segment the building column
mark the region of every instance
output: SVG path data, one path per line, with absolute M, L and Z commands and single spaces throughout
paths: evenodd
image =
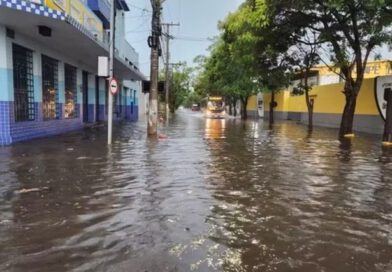
M 33 54 L 33 63 L 34 85 L 34 95 L 35 117 L 35 121 L 43 121 L 43 113 L 42 104 L 43 100 L 42 81 L 42 56 L 40 52 L 34 51 Z
M 96 118 L 95 107 L 96 100 L 95 81 L 95 75 L 89 73 L 88 76 L 88 122 L 90 123 L 94 123 Z
M 64 62 L 60 61 L 58 63 L 58 99 L 59 115 L 59 119 L 64 119 L 64 115 L 65 95 L 65 79 Z
M 106 108 L 107 94 L 106 90 L 107 80 L 104 78 L 100 78 L 99 81 L 99 121 L 103 121 L 107 120 Z
M 14 115 L 13 108 L 13 83 L 12 60 L 12 52 L 10 51 L 10 47 L 7 41 L 6 30 L 5 26 L 0 25 L 0 145 L 7 145 L 12 143 L 11 130 L 11 121 Z

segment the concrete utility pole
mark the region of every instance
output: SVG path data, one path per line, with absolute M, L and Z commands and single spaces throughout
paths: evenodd
M 160 47 L 159 38 L 161 35 L 160 17 L 161 13 L 161 6 L 162 0 L 151 0 L 152 10 L 152 35 L 148 39 L 148 44 L 151 49 L 151 55 L 150 84 L 149 102 L 148 121 L 148 136 L 157 136 L 158 114 L 158 83 L 159 61 L 159 53 Z
M 166 33 L 164 34 L 166 37 L 166 59 L 165 68 L 165 102 L 166 106 L 165 107 L 166 120 L 168 123 L 169 117 L 169 98 L 170 82 L 169 73 L 170 53 L 170 49 L 169 45 L 170 43 L 170 39 L 174 39 L 173 38 L 170 34 L 170 27 L 173 26 L 180 26 L 179 22 L 178 24 L 170 23 L 163 23 L 162 26 L 166 26 Z
M 115 0 L 112 0 L 111 3 L 110 27 L 110 44 L 109 55 L 110 53 L 109 62 L 109 79 L 107 83 L 105 83 L 109 85 L 110 80 L 112 79 L 114 74 L 113 69 L 115 41 L 114 37 L 115 27 Z M 112 133 L 113 113 L 113 95 L 109 87 L 108 89 L 108 121 L 108 145 L 112 145 Z

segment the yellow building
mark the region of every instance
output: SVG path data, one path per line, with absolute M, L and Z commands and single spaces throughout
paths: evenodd
M 340 126 L 341 116 L 345 103 L 345 97 L 342 93 L 344 88 L 344 84 L 336 71 L 332 71 L 328 66 L 315 66 L 315 74 L 309 79 L 313 86 L 311 95 L 314 100 L 314 124 L 319 126 L 332 127 L 336 128 Z M 366 68 L 365 77 L 357 100 L 356 113 L 354 124 L 354 130 L 373 133 L 383 133 L 384 122 L 382 117 L 383 103 L 376 98 L 376 84 L 377 78 L 392 78 L 391 61 L 384 60 L 370 62 Z M 307 107 L 304 95 L 295 95 L 292 93 L 293 87 L 300 81 L 294 81 L 292 86 L 284 90 L 277 92 L 275 98 L 277 105 L 275 112 L 276 119 L 287 120 L 294 120 L 306 124 L 308 121 Z M 260 106 L 260 99 L 253 95 L 249 100 L 247 109 L 250 115 L 257 116 L 257 111 Z M 269 112 L 269 103 L 271 99 L 271 94 L 266 93 L 263 96 L 264 117 L 268 118 Z
M 80 0 L 44 0 L 44 4 L 50 8 L 54 10 L 58 10 L 67 14 L 74 18 L 79 24 L 83 26 L 94 35 L 98 40 L 103 41 L 103 25 L 101 20 Z

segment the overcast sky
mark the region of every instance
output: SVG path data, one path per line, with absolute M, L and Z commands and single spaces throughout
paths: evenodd
M 244 0 L 166 0 L 163 5 L 163 23 L 167 22 L 180 23 L 180 27 L 172 27 L 172 35 L 177 38 L 171 41 L 171 62 L 187 61 L 190 65 L 196 56 L 208 54 L 206 50 L 211 43 L 207 39 L 216 36 L 218 33 L 217 25 L 218 21 L 224 19 L 229 12 L 235 10 Z M 127 0 L 131 11 L 126 14 L 126 25 L 127 39 L 140 55 L 139 60 L 139 66 L 142 72 L 149 77 L 150 53 L 146 40 L 151 30 L 151 5 L 150 0 Z
M 162 23 L 179 23 L 180 27 L 172 27 L 172 34 L 175 38 L 171 43 L 171 63 L 183 62 L 184 61 L 191 65 L 195 56 L 208 54 L 207 48 L 212 44 L 207 38 L 212 38 L 219 33 L 217 27 L 218 21 L 224 19 L 229 12 L 236 10 L 244 0 L 165 0 L 163 7 Z M 151 4 L 150 0 L 127 0 L 131 11 L 126 14 L 126 35 L 127 39 L 140 55 L 139 60 L 139 69 L 149 78 L 150 62 L 150 50 L 147 45 L 147 38 L 150 34 L 151 30 Z M 385 47 L 374 51 L 381 54 L 383 59 L 392 59 L 392 53 Z

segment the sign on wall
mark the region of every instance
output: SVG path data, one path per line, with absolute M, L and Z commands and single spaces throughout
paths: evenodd
M 387 102 L 385 99 L 385 93 L 386 89 L 392 88 L 392 76 L 385 76 L 381 77 L 377 77 L 376 80 L 375 95 L 376 101 L 379 111 L 381 115 L 384 120 L 386 119 L 386 110 Z

